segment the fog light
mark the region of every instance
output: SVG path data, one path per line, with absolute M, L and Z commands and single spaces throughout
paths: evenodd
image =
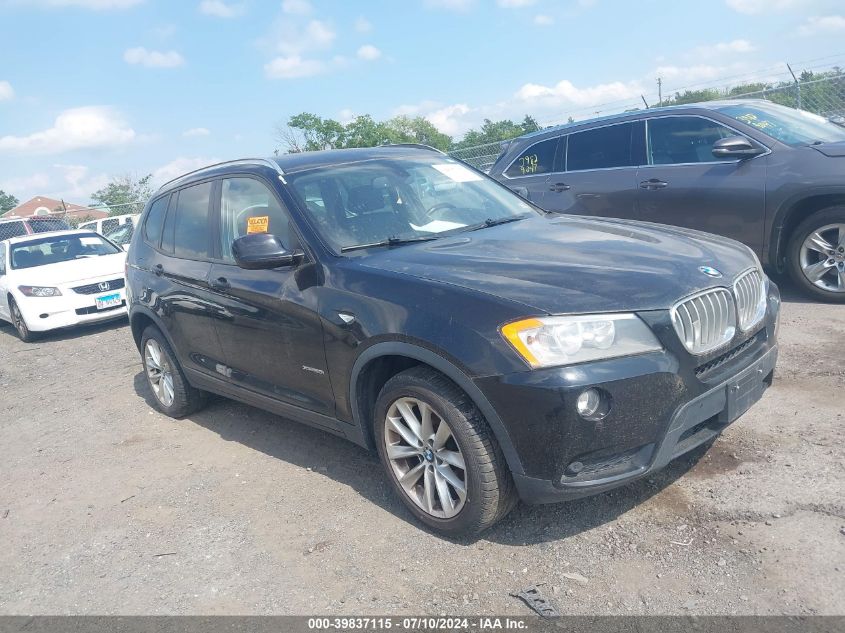
M 576 404 L 576 408 L 578 413 L 582 418 L 593 421 L 601 419 L 606 416 L 609 410 L 609 396 L 599 389 L 591 388 L 581 393 L 577 399 Z

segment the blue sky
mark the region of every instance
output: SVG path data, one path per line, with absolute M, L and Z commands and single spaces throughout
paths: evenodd
M 637 0 L 251 0 L 0 0 L 0 188 L 24 200 L 39 193 L 83 204 L 111 175 L 153 173 L 158 182 L 213 160 L 269 154 L 278 146 L 275 127 L 302 110 L 342 120 L 365 112 L 382 119 L 398 114 L 422 115 L 456 138 L 486 118 L 520 118 L 528 112 L 545 124 L 621 109 L 640 100 L 657 101 L 656 76 L 662 76 L 666 92 L 689 86 L 723 85 L 758 78 L 784 79 L 786 60 L 797 69 L 845 65 L 845 8 L 841 0 Z

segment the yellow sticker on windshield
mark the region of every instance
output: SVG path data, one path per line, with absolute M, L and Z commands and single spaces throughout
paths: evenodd
M 247 218 L 247 234 L 258 233 L 267 233 L 269 224 L 269 216 L 257 216 Z

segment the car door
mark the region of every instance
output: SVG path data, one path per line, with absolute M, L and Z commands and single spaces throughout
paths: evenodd
M 218 219 L 217 259 L 211 270 L 211 287 L 223 309 L 217 324 L 219 338 L 232 382 L 244 388 L 305 409 L 328 415 L 334 414 L 334 400 L 326 364 L 322 324 L 316 311 L 315 268 L 307 255 L 302 263 L 291 267 L 268 270 L 245 270 L 235 264 L 231 248 L 234 240 L 248 233 L 265 232 L 276 235 L 288 250 L 301 250 L 301 244 L 288 212 L 277 195 L 264 181 L 245 175 L 222 179 Z
M 209 286 L 211 259 L 212 230 L 209 218 L 214 180 L 184 187 L 173 193 L 168 207 L 165 197 L 154 203 L 150 210 L 145 228 L 147 239 L 153 239 L 160 234 L 160 243 L 143 264 L 153 272 L 149 288 L 143 291 L 150 294 L 153 307 L 163 320 L 180 360 L 187 369 L 219 375 L 224 372 L 223 356 L 215 325 L 221 309 Z M 156 204 L 164 205 L 167 211 L 162 230 L 158 231 L 149 224 L 161 213 Z
M 10 318 L 8 299 L 9 289 L 8 276 L 8 270 L 6 260 L 7 244 L 0 242 L 0 318 L 9 322 Z
M 636 181 L 637 167 L 644 159 L 643 123 L 639 121 L 616 123 L 571 133 L 567 136 L 563 163 L 566 169 L 561 173 L 556 173 L 547 181 L 547 192 L 541 206 L 550 211 L 583 215 L 631 218 L 634 214 L 636 203 Z
M 559 154 L 558 149 L 561 138 L 557 136 L 531 143 L 527 143 L 522 151 L 517 154 L 502 173 L 501 181 L 518 194 L 542 207 L 545 195 L 547 191 L 550 174 L 558 169 L 556 162 Z
M 698 115 L 668 115 L 647 119 L 647 164 L 638 169 L 638 218 L 647 221 L 691 228 L 720 234 L 743 242 L 759 253 L 762 249 L 767 155 L 744 160 L 717 158 L 712 153 L 713 143 L 723 138 L 739 135 L 737 131 L 711 119 Z

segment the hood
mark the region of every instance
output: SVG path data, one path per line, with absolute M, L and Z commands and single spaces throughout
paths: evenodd
M 14 270 L 16 284 L 25 285 L 57 286 L 97 279 L 123 277 L 126 253 L 122 252 L 116 254 L 85 258 L 30 268 Z
M 691 230 L 640 222 L 566 216 L 549 216 L 533 218 L 428 242 L 397 247 L 370 255 L 360 262 L 364 265 L 465 287 L 521 303 L 535 311 L 555 314 L 666 309 L 682 297 L 713 286 L 729 285 L 735 276 L 756 264 L 750 249 L 733 240 Z M 698 270 L 703 266 L 710 266 L 721 272 L 723 277 L 715 279 Z
M 811 148 L 829 157 L 845 157 L 845 141 L 826 143 L 816 145 L 812 145 Z

